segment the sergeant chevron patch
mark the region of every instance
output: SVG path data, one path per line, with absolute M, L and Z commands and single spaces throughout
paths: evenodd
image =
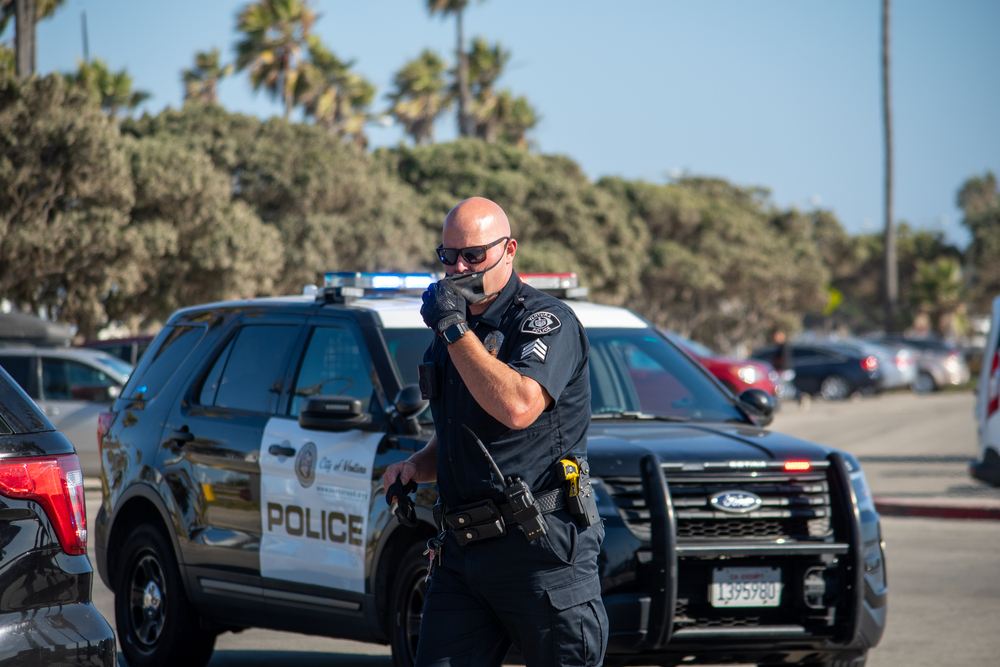
M 540 338 L 526 344 L 522 349 L 520 360 L 523 360 L 533 356 L 543 363 L 544 363 L 546 358 L 548 347 Z

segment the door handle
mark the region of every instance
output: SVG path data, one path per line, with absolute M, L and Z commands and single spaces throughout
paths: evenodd
M 296 451 L 293 447 L 276 444 L 271 444 L 268 450 L 269 454 L 273 456 L 278 456 L 291 457 L 295 455 Z
M 169 440 L 176 442 L 181 446 L 184 446 L 185 444 L 194 440 L 194 435 L 189 432 L 188 426 L 184 425 L 179 429 L 172 430 Z

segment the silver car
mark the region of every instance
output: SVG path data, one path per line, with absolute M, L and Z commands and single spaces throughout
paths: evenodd
M 899 348 L 910 348 L 915 353 L 918 374 L 911 387 L 915 393 L 928 393 L 949 386 L 962 385 L 970 380 L 970 371 L 961 351 L 957 347 L 935 338 L 908 338 L 900 336 L 887 336 L 877 340 L 878 343 Z
M 118 395 L 133 369 L 132 365 L 104 352 L 77 348 L 1 347 L 0 352 L 0 364 L 22 387 L 51 421 L 76 447 L 84 476 L 99 475 L 99 462 L 96 434 L 99 413 L 107 410 L 110 404 Z

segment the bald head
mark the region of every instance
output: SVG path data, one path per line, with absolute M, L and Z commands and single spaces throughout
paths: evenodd
M 473 265 L 460 256 L 454 265 L 446 265 L 446 272 L 450 275 L 485 271 L 484 280 L 485 293 L 490 294 L 497 292 L 507 284 L 513 270 L 512 265 L 517 245 L 516 240 L 512 239 L 509 221 L 501 207 L 491 200 L 479 196 L 463 200 L 449 212 L 445 219 L 442 236 L 442 247 L 460 249 L 478 246 L 487 246 L 501 239 L 510 239 L 488 248 L 485 260 Z M 483 311 L 490 300 L 476 306 L 469 306 L 474 315 Z
M 450 211 L 445 220 L 443 233 L 446 241 L 450 233 L 460 233 L 465 236 L 473 233 L 484 240 L 472 245 L 485 244 L 498 238 L 510 236 L 510 226 L 506 215 L 500 206 L 488 199 L 481 197 L 472 197 L 461 202 Z

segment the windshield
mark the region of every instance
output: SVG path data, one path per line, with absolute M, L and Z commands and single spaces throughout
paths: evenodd
M 744 416 L 706 374 L 684 354 L 651 329 L 628 328 L 620 329 L 587 329 L 590 348 L 591 409 L 594 419 L 664 419 L 668 420 L 722 422 L 730 420 L 746 421 Z M 429 329 L 382 329 L 383 334 L 392 359 L 403 385 L 417 383 L 417 368 L 433 336 Z

